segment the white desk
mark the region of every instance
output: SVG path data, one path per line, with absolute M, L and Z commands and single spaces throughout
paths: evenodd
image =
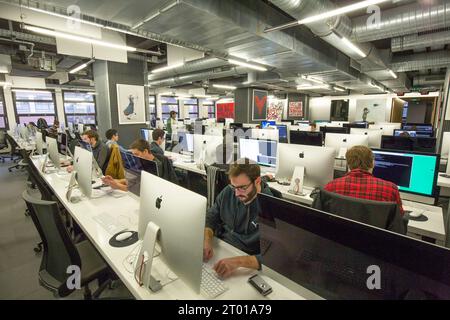
M 137 230 L 139 206 L 139 199 L 129 193 L 125 193 L 122 197 L 118 198 L 111 195 L 106 195 L 96 199 L 83 199 L 80 203 L 73 204 L 66 200 L 65 193 L 71 175 L 45 174 L 40 173 L 55 194 L 109 265 L 120 278 L 134 296 L 138 299 L 204 299 L 203 295 L 198 295 L 189 288 L 179 279 L 165 286 L 161 291 L 154 293 L 148 289 L 141 287 L 136 283 L 133 273 L 129 273 L 133 266 L 127 264 L 125 260 L 137 244 L 124 248 L 114 248 L 109 245 L 110 234 L 92 218 L 96 215 L 105 212 L 115 215 L 119 222 L 126 226 L 131 230 Z M 218 299 L 304 299 L 303 297 L 261 273 L 263 277 L 273 288 L 273 293 L 264 298 L 251 286 L 247 282 L 248 277 L 257 272 L 253 270 L 242 269 L 237 271 L 235 275 L 223 282 L 230 289 L 218 297 Z M 224 242 L 217 239 L 215 243 L 215 256 L 213 262 L 225 257 L 244 255 L 240 251 Z M 161 274 L 167 274 L 168 269 L 159 258 L 155 258 L 152 269 Z M 33 164 L 38 167 L 40 159 L 32 159 Z
M 281 192 L 283 199 L 289 200 L 295 202 L 305 204 L 311 206 L 313 202 L 313 200 L 310 196 L 310 195 L 313 190 L 313 188 L 304 187 L 302 191 L 306 194 L 304 195 L 296 195 L 289 192 L 288 191 L 290 187 L 291 186 L 285 186 L 281 185 L 276 182 L 269 182 L 268 185 L 272 188 L 280 192 Z

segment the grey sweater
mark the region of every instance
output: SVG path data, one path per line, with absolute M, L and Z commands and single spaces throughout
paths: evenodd
M 258 215 L 261 210 L 257 199 L 247 205 L 241 202 L 235 195 L 234 191 L 228 186 L 217 196 L 215 203 L 207 212 L 206 217 L 206 227 L 212 229 L 215 235 L 225 241 L 250 255 L 255 255 L 261 265 L 258 219 Z M 263 181 L 261 193 L 272 195 L 268 186 Z

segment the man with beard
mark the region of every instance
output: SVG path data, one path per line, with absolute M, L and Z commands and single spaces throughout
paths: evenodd
M 257 194 L 262 193 L 272 195 L 271 191 L 265 182 L 261 181 L 260 168 L 256 163 L 252 162 L 248 159 L 241 159 L 231 165 L 228 174 L 231 183 L 218 195 L 213 206 L 207 211 L 204 244 L 204 261 L 208 261 L 213 257 L 214 253 L 212 242 L 214 236 L 220 238 L 228 243 L 249 254 L 249 256 L 241 256 L 222 259 L 214 265 L 214 269 L 220 277 L 225 278 L 229 277 L 237 268 L 242 267 L 260 270 L 261 266 L 260 247 L 258 223 L 258 216 L 261 209 L 257 200 Z

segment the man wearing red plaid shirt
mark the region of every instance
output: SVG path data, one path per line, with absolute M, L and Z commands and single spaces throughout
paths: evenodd
M 393 183 L 374 177 L 372 173 L 374 166 L 374 156 L 372 152 L 368 147 L 362 146 L 355 146 L 348 150 L 346 154 L 347 163 L 351 171 L 341 178 L 336 179 L 327 184 L 324 189 L 327 191 L 351 197 L 386 202 L 397 202 L 402 216 L 404 213 L 397 185 Z

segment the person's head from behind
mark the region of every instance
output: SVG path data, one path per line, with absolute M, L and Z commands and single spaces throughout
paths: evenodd
M 374 155 L 371 149 L 365 146 L 355 146 L 351 148 L 346 152 L 346 158 L 349 169 L 352 170 L 358 169 L 372 173 L 374 166 Z
M 84 142 L 89 144 L 93 147 L 96 145 L 99 140 L 99 136 L 97 132 L 92 130 L 88 130 L 84 132 L 81 137 Z
M 147 160 L 154 160 L 155 156 L 151 153 L 150 148 L 149 142 L 143 139 L 139 139 L 137 140 L 136 140 L 131 144 L 130 149 L 133 155 Z
M 153 141 L 157 143 L 158 145 L 162 145 L 163 142 L 165 138 L 165 132 L 161 129 L 154 129 L 152 133 L 152 137 Z
M 314 123 L 310 123 L 310 127 L 311 131 L 316 131 L 317 127 L 316 123 L 312 122 Z
M 107 130 L 105 135 L 107 139 L 108 140 L 116 142 L 119 140 L 119 135 L 117 130 L 115 129 L 111 129 Z
M 260 168 L 258 164 L 246 158 L 235 161 L 230 167 L 228 173 L 231 188 L 233 189 L 237 198 L 244 203 L 247 203 L 254 199 L 261 185 Z
M 176 119 L 176 117 L 177 113 L 174 111 L 170 111 L 170 118 L 175 119 Z

